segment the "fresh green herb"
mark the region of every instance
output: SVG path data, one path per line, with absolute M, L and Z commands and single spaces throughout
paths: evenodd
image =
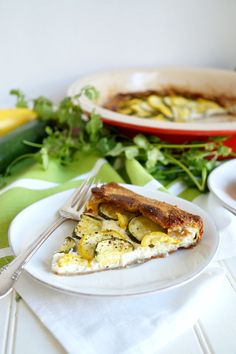
M 16 105 L 17 108 L 27 108 L 28 106 L 28 104 L 26 98 L 24 94 L 21 90 L 15 89 L 11 90 L 10 93 L 11 95 L 16 96 L 17 100 Z
M 51 119 L 53 119 L 54 115 L 54 110 L 52 102 L 48 99 L 42 96 L 41 96 L 38 98 L 33 100 L 33 110 L 37 113 L 38 117 L 46 120 Z
M 77 98 L 84 94 L 88 99 L 93 100 L 97 100 L 99 98 L 100 94 L 99 92 L 95 87 L 91 86 L 87 85 L 89 86 L 85 86 L 78 95 L 74 96 Z
M 91 143 L 95 143 L 98 139 L 100 130 L 102 129 L 103 125 L 101 120 L 100 119 L 99 115 L 98 115 L 93 111 L 90 115 L 90 119 L 87 123 L 85 127 L 85 130 L 89 137 L 89 139 Z
M 46 128 L 46 137 L 41 144 L 34 144 L 25 140 L 25 143 L 40 149 L 34 156 L 43 166 L 46 170 L 50 158 L 57 159 L 61 164 L 65 165 L 74 160 L 77 151 L 82 151 L 88 153 L 94 153 L 106 158 L 121 175 L 125 177 L 125 159 L 137 159 L 146 169 L 152 176 L 165 186 L 177 178 L 183 180 L 188 186 L 195 187 L 202 192 L 207 190 L 207 176 L 219 163 L 219 158 L 229 158 L 234 155 L 229 147 L 225 146 L 224 142 L 227 137 L 213 137 L 207 142 L 194 142 L 182 144 L 173 144 L 163 141 L 158 136 L 145 136 L 141 134 L 137 134 L 133 139 L 119 133 L 118 129 L 113 127 L 104 125 L 97 113 L 94 110 L 89 116 L 89 121 L 84 119 L 82 110 L 79 103 L 79 99 L 83 94 L 89 99 L 96 100 L 99 95 L 98 91 L 89 85 L 81 90 L 81 92 L 73 98 L 67 97 L 62 100 L 57 107 L 49 100 L 44 97 L 40 97 L 32 101 L 32 107 L 37 113 L 40 118 L 52 120 L 52 126 Z M 17 96 L 17 105 L 28 105 L 24 95 L 20 90 L 12 90 L 11 93 Z

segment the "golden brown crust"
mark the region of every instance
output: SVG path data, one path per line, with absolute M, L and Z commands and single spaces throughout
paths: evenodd
M 105 202 L 115 204 L 119 207 L 128 211 L 141 214 L 150 219 L 154 222 L 160 225 L 165 229 L 174 229 L 190 227 L 196 228 L 198 231 L 196 237 L 196 242 L 203 237 L 203 223 L 201 217 L 187 212 L 177 207 L 167 203 L 144 197 L 116 184 L 117 183 L 111 183 L 105 184 L 100 187 L 96 187 L 92 189 L 92 197 L 89 206 L 94 206 L 94 210 L 101 202 Z M 89 208 L 88 211 L 94 211 Z

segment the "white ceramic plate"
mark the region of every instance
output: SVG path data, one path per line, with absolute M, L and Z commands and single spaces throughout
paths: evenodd
M 211 220 L 202 209 L 191 203 L 164 193 L 136 186 L 124 185 L 129 189 L 149 197 L 155 198 L 178 206 L 187 211 L 200 215 L 204 221 L 204 236 L 200 243 L 194 248 L 186 250 L 180 250 L 173 254 L 165 258 L 153 260 L 144 264 L 127 269 L 109 271 L 79 276 L 61 276 L 53 274 L 50 270 L 50 264 L 52 256 L 66 236 L 70 234 L 75 224 L 74 222 L 68 221 L 59 228 L 40 249 L 33 257 L 26 267 L 26 271 L 33 277 L 49 287 L 72 294 L 99 296 L 124 296 L 137 295 L 158 292 L 174 287 L 179 286 L 191 280 L 204 270 L 211 260 L 217 249 L 219 240 L 217 231 Z M 57 209 L 62 205 L 73 191 L 66 191 L 42 200 L 28 207 L 18 214 L 12 223 L 10 229 L 9 234 L 10 244 L 17 255 L 55 219 L 57 213 Z
M 208 178 L 208 186 L 210 190 L 215 196 L 223 206 L 235 213 L 236 213 L 236 159 L 233 159 L 222 164 L 213 171 Z
M 126 115 L 122 114 L 103 108 L 103 105 L 113 96 L 119 93 L 133 92 L 151 90 L 156 90 L 167 87 L 179 87 L 193 92 L 197 92 L 214 95 L 222 95 L 232 97 L 236 97 L 236 72 L 227 70 L 188 68 L 137 68 L 133 69 L 124 69 L 100 73 L 82 78 L 71 85 L 68 91 L 68 96 L 74 96 L 79 93 L 81 89 L 87 85 L 91 85 L 95 87 L 99 90 L 100 94 L 98 101 L 92 102 L 84 96 L 80 98 L 80 102 L 84 111 L 90 112 L 95 109 L 106 123 L 126 128 L 148 132 L 153 134 L 184 135 L 189 137 L 196 136 L 231 135 L 236 132 L 236 119 L 226 115 L 222 115 L 200 120 L 192 121 L 186 123 L 162 121 Z

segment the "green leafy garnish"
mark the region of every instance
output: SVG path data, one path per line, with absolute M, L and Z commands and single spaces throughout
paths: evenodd
M 103 126 L 103 124 L 98 114 L 97 115 L 94 111 L 90 114 L 90 118 L 85 127 L 85 131 L 86 131 L 89 137 L 89 141 L 92 143 L 94 143 L 98 140 L 99 136 L 99 133 Z
M 41 96 L 38 98 L 33 100 L 33 110 L 37 113 L 38 117 L 44 119 L 49 120 L 47 119 L 52 119 L 54 115 L 53 105 L 51 101 L 48 99 L 42 96 Z
M 41 144 L 35 144 L 27 141 L 26 144 L 30 144 L 39 150 L 34 155 L 46 170 L 50 158 L 57 159 L 62 165 L 66 165 L 76 158 L 76 152 L 81 151 L 87 154 L 95 154 L 106 158 L 113 167 L 126 179 L 125 160 L 137 159 L 146 169 L 149 173 L 166 187 L 171 182 L 178 178 L 185 182 L 188 186 L 197 188 L 199 191 L 203 192 L 207 190 L 207 178 L 209 174 L 219 163 L 220 158 L 229 158 L 235 155 L 229 147 L 225 146 L 224 142 L 227 137 L 216 137 L 210 138 L 208 142 L 195 141 L 182 144 L 174 144 L 163 141 L 157 136 L 138 134 L 133 138 L 120 134 L 119 129 L 106 125 L 104 125 L 99 116 L 95 111 L 91 112 L 88 120 L 85 119 L 79 102 L 80 95 L 86 95 L 87 99 L 96 100 L 99 96 L 99 92 L 91 86 L 87 86 L 80 91 L 75 97 L 66 97 L 56 106 L 48 99 L 44 97 L 40 97 L 32 101 L 32 108 L 38 115 L 42 119 L 49 120 L 52 124 L 46 128 L 46 137 Z M 17 97 L 17 107 L 25 107 L 29 106 L 24 94 L 18 90 L 12 90 L 11 93 Z
M 16 96 L 17 99 L 16 103 L 16 107 L 19 108 L 27 108 L 28 106 L 28 104 L 26 98 L 24 94 L 21 90 L 16 89 L 12 89 L 10 92 L 11 95 Z
M 78 93 L 80 94 L 75 97 L 80 97 L 83 93 L 88 99 L 92 100 L 96 100 L 98 99 L 100 95 L 98 90 L 95 87 L 91 86 L 86 86 L 82 89 L 81 93 Z

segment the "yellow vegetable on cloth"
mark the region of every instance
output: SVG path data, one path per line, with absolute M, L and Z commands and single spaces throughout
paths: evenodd
M 12 109 L 0 109 L 0 136 L 3 136 L 9 132 L 15 129 L 19 126 L 24 124 L 35 119 L 36 119 L 37 116 L 35 112 L 29 109 L 25 108 L 16 108 Z

